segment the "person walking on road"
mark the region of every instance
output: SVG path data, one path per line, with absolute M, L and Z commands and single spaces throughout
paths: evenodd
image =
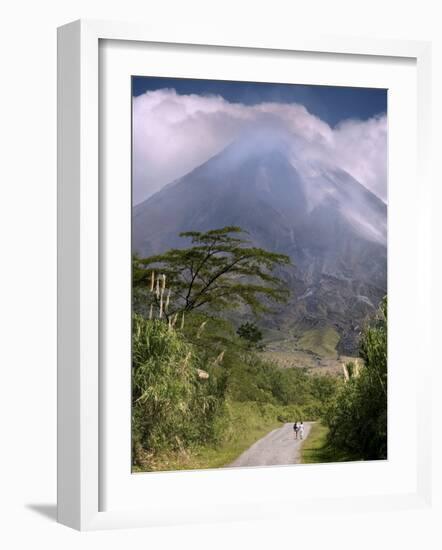
M 296 421 L 293 426 L 294 433 L 295 435 L 295 439 L 298 439 L 299 423 L 300 422 Z
M 300 437 L 300 439 L 303 439 L 304 433 L 304 425 L 302 421 L 299 423 L 298 430 Z

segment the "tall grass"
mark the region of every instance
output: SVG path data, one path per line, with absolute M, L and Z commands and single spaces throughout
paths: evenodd
M 183 450 L 191 444 L 215 441 L 221 429 L 219 420 L 222 416 L 224 404 L 224 388 L 222 378 L 214 372 L 212 377 L 210 364 L 205 364 L 192 345 L 185 341 L 183 337 L 166 323 L 158 319 L 149 320 L 134 314 L 133 321 L 132 377 L 132 401 L 133 463 L 139 465 L 162 448 Z M 202 370 L 208 374 L 208 378 L 202 378 L 199 374 Z
M 324 420 L 329 430 L 328 441 L 335 449 L 361 459 L 367 459 L 371 460 L 387 458 L 387 302 L 386 297 L 381 304 L 375 319 L 365 327 L 361 337 L 360 354 L 364 362 L 364 367 L 346 366 L 346 382 L 341 388 L 328 410 Z
M 136 470 L 164 469 L 219 464 L 224 460 L 229 460 L 234 453 L 280 423 L 301 420 L 315 420 L 321 416 L 325 407 L 337 390 L 337 378 L 329 376 L 312 376 L 302 369 L 282 369 L 249 350 L 244 348 L 244 344 L 227 321 L 192 314 L 187 317 L 183 329 L 175 327 L 162 318 L 149 319 L 134 313 L 133 320 L 133 352 L 132 356 L 133 398 L 132 416 L 133 424 L 133 465 Z M 251 419 L 245 420 L 248 413 Z

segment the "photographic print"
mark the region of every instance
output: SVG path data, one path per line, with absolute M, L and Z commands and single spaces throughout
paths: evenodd
M 144 472 L 212 468 L 228 468 L 387 459 L 387 89 L 132 76 L 132 472 Z

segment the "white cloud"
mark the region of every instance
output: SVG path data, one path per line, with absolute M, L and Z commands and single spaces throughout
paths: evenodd
M 342 123 L 334 130 L 334 145 L 331 154 L 335 151 L 337 162 L 355 178 L 386 202 L 387 196 L 387 148 L 388 144 L 387 137 L 387 116 L 380 116 L 363 122 L 359 121 L 349 120 Z
M 138 203 L 156 192 L 168 183 L 182 176 L 220 151 L 248 128 L 260 122 L 282 126 L 296 137 L 297 146 L 302 147 L 302 154 L 312 167 L 318 164 L 332 165 L 344 169 L 369 189 L 385 200 L 387 192 L 387 123 L 385 115 L 365 121 L 347 120 L 333 129 L 325 122 L 310 113 L 300 104 L 263 103 L 251 106 L 237 103 L 230 103 L 218 96 L 179 95 L 174 90 L 164 89 L 137 96 L 133 101 L 133 166 L 134 204 Z

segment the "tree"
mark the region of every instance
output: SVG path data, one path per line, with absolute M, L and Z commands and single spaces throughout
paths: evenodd
M 263 348 L 261 343 L 262 338 L 262 334 L 256 324 L 248 322 L 246 322 L 239 327 L 237 331 L 238 336 L 247 341 L 249 347 Z
M 172 249 L 162 254 L 141 258 L 134 257 L 133 270 L 134 301 L 142 299 L 155 306 L 159 306 L 159 291 L 148 292 L 155 273 L 160 276 L 167 286 L 167 305 L 164 309 L 164 314 L 167 319 L 179 312 L 190 312 L 195 310 L 208 309 L 215 311 L 236 308 L 242 305 L 248 305 L 255 313 L 268 310 L 267 303 L 271 301 L 284 301 L 288 296 L 288 289 L 279 278 L 271 273 L 277 266 L 290 264 L 290 259 L 286 255 L 269 252 L 263 249 L 254 247 L 240 235 L 245 233 L 240 227 L 231 226 L 204 232 L 191 231 L 179 234 L 184 238 L 191 238 L 192 247 L 180 249 Z

